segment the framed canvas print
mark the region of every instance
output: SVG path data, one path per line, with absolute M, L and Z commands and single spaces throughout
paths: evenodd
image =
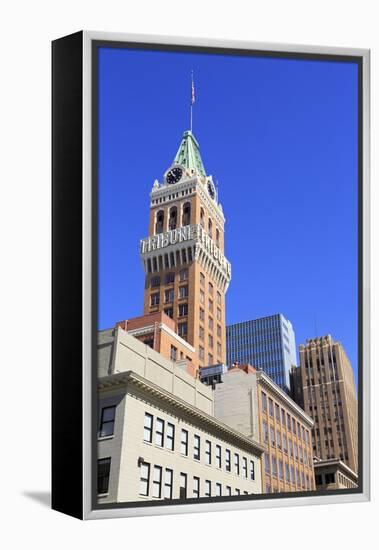
M 53 41 L 53 487 L 53 508 L 82 519 L 325 503 L 357 502 L 369 499 L 369 50 L 84 32 Z

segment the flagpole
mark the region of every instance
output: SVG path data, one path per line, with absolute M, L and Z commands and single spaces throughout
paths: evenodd
M 193 69 L 191 72 L 191 90 L 190 109 L 190 130 L 192 134 L 193 120 L 193 104 L 195 100 L 194 84 L 193 73 Z

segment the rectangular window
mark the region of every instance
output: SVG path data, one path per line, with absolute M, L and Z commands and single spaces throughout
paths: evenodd
M 188 280 L 188 270 L 186 267 L 179 272 L 179 281 L 182 282 Z
M 159 299 L 160 296 L 159 293 L 153 293 L 155 294 L 151 294 L 151 306 L 155 306 L 159 305 L 160 300 Z
M 180 317 L 187 316 L 188 314 L 188 304 L 184 303 L 186 304 L 180 304 L 178 307 L 179 318 Z
M 247 468 L 247 459 L 248 458 L 244 457 L 242 459 L 242 475 L 245 479 L 246 478 L 248 477 Z
M 203 308 L 200 307 L 199 312 L 199 316 L 201 321 L 204 321 L 205 317 L 205 313 Z
M 213 365 L 213 355 L 209 353 L 208 356 L 208 363 L 209 365 Z
M 205 300 L 205 295 L 203 291 L 201 289 L 200 292 L 200 303 L 204 304 Z
M 287 453 L 288 447 L 287 440 L 287 436 L 285 435 L 283 435 L 283 450 L 286 454 Z
M 240 495 L 240 489 L 238 488 L 235 489 L 235 494 L 238 495 Z
M 221 316 L 222 318 L 221 313 L 221 309 L 219 308 L 217 308 L 217 320 L 220 321 L 221 321 Z
M 226 486 L 226 494 L 227 496 L 231 496 L 232 495 L 232 491 L 230 486 Z
M 144 496 L 148 496 L 149 495 L 149 491 L 150 469 L 150 464 L 148 463 L 142 462 L 140 465 L 140 485 L 139 494 Z
M 292 418 L 292 431 L 296 436 L 296 422 L 294 418 Z
M 179 495 L 180 499 L 186 499 L 187 497 L 187 474 L 183 473 L 180 473 L 180 493 Z
M 172 361 L 176 361 L 177 359 L 177 348 L 175 346 L 171 345 L 170 356 L 170 357 Z
M 199 336 L 200 340 L 202 340 L 203 342 L 204 338 L 204 329 L 200 324 L 199 329 Z
M 250 478 L 251 480 L 255 480 L 255 465 L 254 461 L 251 460 L 250 463 Z
M 162 468 L 159 466 L 155 465 L 154 468 L 153 472 L 152 489 L 152 497 L 157 498 L 161 498 L 162 476 Z
M 164 312 L 168 317 L 173 318 L 173 308 L 171 307 L 167 308 L 166 309 L 165 307 Z
M 210 348 L 213 348 L 213 336 L 209 335 L 208 338 L 208 344 Z
M 265 471 L 268 475 L 270 472 L 270 463 L 269 456 L 266 452 L 265 455 Z
M 216 466 L 219 468 L 221 468 L 221 447 L 220 445 L 216 445 L 216 451 L 215 455 L 216 459 Z
M 276 440 L 278 448 L 281 449 L 282 444 L 281 435 L 281 434 L 279 430 L 277 430 L 277 440 Z
M 267 410 L 267 397 L 265 393 L 263 392 L 261 392 L 262 402 L 262 408 L 263 412 L 266 412 Z
M 107 494 L 109 489 L 109 482 L 111 462 L 111 458 L 106 458 L 97 460 L 97 480 L 98 478 L 97 486 L 97 490 L 98 494 Z
M 152 441 L 152 433 L 153 421 L 153 417 L 150 413 L 145 413 L 144 428 L 144 441 L 147 442 L 151 443 Z
M 155 288 L 160 286 L 160 276 L 153 276 L 151 279 L 151 288 Z
M 187 456 L 188 454 L 188 431 L 184 429 L 182 429 L 181 432 L 181 454 Z
M 240 454 L 236 453 L 234 455 L 234 466 L 235 474 L 238 475 L 240 474 L 240 468 L 239 455 Z
M 277 477 L 277 461 L 276 457 L 272 457 L 272 475 L 275 477 Z
M 217 353 L 220 358 L 222 352 L 221 343 L 218 342 L 217 345 Z
M 286 463 L 285 466 L 286 478 L 286 482 L 290 483 L 290 473 L 289 464 Z
M 208 317 L 208 326 L 209 330 L 213 331 L 213 325 L 214 327 L 213 319 L 212 317 Z
M 186 338 L 187 334 L 187 322 L 183 323 L 179 323 L 178 326 L 178 335 L 183 338 Z
M 183 299 L 188 297 L 188 285 L 179 287 L 179 299 Z
M 211 311 L 212 313 L 213 309 L 213 299 L 212 301 L 209 297 L 208 303 L 208 307 L 209 311 Z
M 205 463 L 209 465 L 211 464 L 211 442 L 208 440 L 206 440 L 205 443 Z
M 283 425 L 284 426 L 285 426 L 286 420 L 286 414 L 284 409 L 282 407 L 281 412 L 281 421 Z
M 200 460 L 200 436 L 195 434 L 194 437 L 194 447 L 193 458 L 197 460 Z
M 274 426 L 270 426 L 270 442 L 271 446 L 275 447 L 275 431 L 273 427 Z
M 283 463 L 281 459 L 279 459 L 279 477 L 282 481 L 284 478 L 284 476 Z
M 167 273 L 165 277 L 165 284 L 170 284 L 174 283 L 175 277 L 175 273 L 173 272 L 169 272 L 171 273 Z
M 275 413 L 276 419 L 279 423 L 280 421 L 280 409 L 279 405 L 275 403 Z
M 173 451 L 174 449 L 175 428 L 174 424 L 168 423 L 167 423 L 166 432 L 166 448 Z
M 101 415 L 101 420 L 100 425 L 99 436 L 102 437 L 110 436 L 114 434 L 114 428 L 115 414 L 116 406 L 110 406 L 102 408 Z
M 291 430 L 291 418 L 289 414 L 287 412 L 287 427 L 290 432 Z
M 229 449 L 225 449 L 225 467 L 226 471 L 230 472 L 231 470 L 231 452 Z
M 269 412 L 270 416 L 272 416 L 273 418 L 274 414 L 273 401 L 270 397 L 269 399 Z
M 203 273 L 200 273 L 200 283 L 203 287 L 205 284 L 205 277 Z
M 174 289 L 167 289 L 169 290 L 165 290 L 165 303 L 173 302 L 174 298 Z
M 217 325 L 217 337 L 221 338 L 221 326 L 219 325 Z
M 209 282 L 208 287 L 208 291 L 210 295 L 213 295 L 213 287 L 212 283 Z
M 161 447 L 165 446 L 164 445 L 164 422 L 162 419 L 158 418 L 157 417 L 156 421 L 155 444 Z
M 289 454 L 291 458 L 293 455 L 293 444 L 291 439 L 289 439 Z
M 165 473 L 164 497 L 166 499 L 172 499 L 173 485 L 173 470 L 166 468 Z
M 217 303 L 221 305 L 221 296 L 220 292 L 217 291 Z
M 193 497 L 198 498 L 200 497 L 200 478 L 195 476 L 194 478 L 193 476 Z
M 205 480 L 205 489 L 204 493 L 205 497 L 210 497 L 211 495 L 211 481 L 209 480 Z
M 221 483 L 216 483 L 215 488 L 216 488 L 215 492 L 215 496 L 222 496 L 222 488 Z
M 199 356 L 200 360 L 204 361 L 204 348 L 201 346 L 199 346 Z

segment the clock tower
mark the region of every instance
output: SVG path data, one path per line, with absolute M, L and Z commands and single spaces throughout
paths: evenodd
M 145 273 L 144 314 L 163 312 L 174 321 L 177 334 L 194 348 L 194 368 L 225 363 L 226 357 L 225 316 L 225 294 L 231 278 L 231 266 L 224 254 L 224 215 L 212 177 L 207 175 L 202 161 L 198 142 L 191 131 L 186 131 L 173 162 L 163 176 L 162 182 L 155 181 L 150 196 L 150 213 L 149 236 L 140 242 L 140 252 Z

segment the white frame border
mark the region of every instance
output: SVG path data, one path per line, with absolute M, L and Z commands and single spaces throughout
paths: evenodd
M 83 328 L 82 332 L 83 352 L 83 503 L 83 519 L 94 519 L 129 517 L 253 509 L 292 506 L 370 501 L 370 260 L 369 256 L 370 250 L 370 50 L 366 49 L 319 46 L 211 39 L 203 38 L 115 33 L 96 31 L 83 31 L 83 233 L 82 237 L 83 251 Z M 253 500 L 243 501 L 169 505 L 93 510 L 91 497 L 92 477 L 92 447 L 91 376 L 92 354 L 91 344 L 92 306 L 91 296 L 92 292 L 91 256 L 92 238 L 91 232 L 92 218 L 92 157 L 91 153 L 92 135 L 92 107 L 91 102 L 92 80 L 92 40 L 101 41 L 130 42 L 185 46 L 198 46 L 284 52 L 354 56 L 362 57 L 363 116 L 363 178 L 362 209 L 363 253 L 362 278 L 363 293 L 362 314 L 362 353 L 363 357 L 362 374 L 362 393 L 364 397 L 362 412 L 363 470 L 363 492 L 358 494 L 280 498 L 269 500 Z

